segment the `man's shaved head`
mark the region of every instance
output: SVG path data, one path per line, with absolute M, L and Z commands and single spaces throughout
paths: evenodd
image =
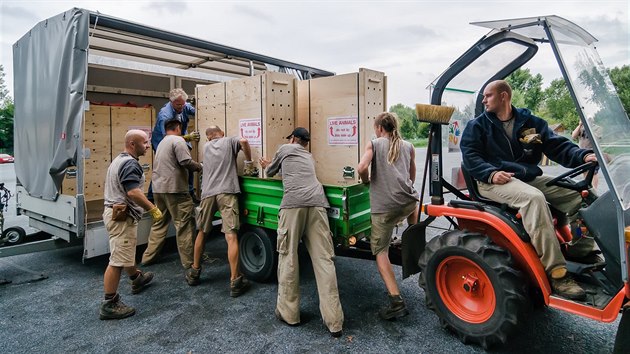
M 137 158 L 137 157 L 145 155 L 146 151 L 149 147 L 148 136 L 146 132 L 142 130 L 134 129 L 128 131 L 125 135 L 125 149 L 128 153 Z

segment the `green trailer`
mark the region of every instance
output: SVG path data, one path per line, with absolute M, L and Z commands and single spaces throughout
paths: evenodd
M 258 281 L 265 281 L 274 277 L 277 265 L 276 240 L 276 232 L 278 225 L 278 215 L 283 194 L 283 185 L 281 180 L 268 178 L 240 177 L 241 186 L 240 211 L 241 228 L 239 232 L 239 243 L 241 266 L 241 271 L 250 279 Z M 369 188 L 361 184 L 346 186 L 324 185 L 324 190 L 330 205 L 328 212 L 331 234 L 335 248 L 336 254 L 340 255 L 367 258 L 371 257 L 368 240 L 371 226 L 370 217 Z

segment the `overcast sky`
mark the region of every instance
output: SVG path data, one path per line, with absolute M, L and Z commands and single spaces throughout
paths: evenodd
M 403 103 L 410 106 L 417 102 L 427 102 L 429 94 L 426 88 L 447 66 L 489 30 L 470 25 L 470 22 L 545 15 L 558 15 L 580 25 L 599 40 L 597 46 L 606 68 L 630 64 L 630 39 L 629 32 L 630 0 L 569 1 L 561 0 L 531 1 L 520 0 L 476 1 L 221 1 L 194 0 L 184 1 L 12 1 L 0 0 L 0 60 L 5 69 L 7 85 L 13 93 L 12 45 L 22 36 L 39 22 L 74 7 L 81 7 L 131 21 L 310 66 L 341 73 L 355 72 L 361 67 L 384 71 L 388 77 L 388 105 Z M 543 73 L 546 83 L 561 75 L 558 71 L 553 71 L 549 61 L 540 61 L 529 64 L 531 71 Z

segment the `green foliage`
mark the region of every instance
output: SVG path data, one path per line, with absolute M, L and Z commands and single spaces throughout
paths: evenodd
M 616 67 L 609 70 L 609 74 L 612 82 L 618 94 L 623 106 L 626 113 L 630 115 L 630 65 L 625 65 L 620 68 Z
M 520 101 L 514 106 L 521 107 L 526 107 L 535 112 L 538 110 L 544 98 L 542 87 L 543 78 L 541 74 L 532 75 L 529 69 L 518 69 L 505 79 L 509 83 L 513 90 L 513 103 L 515 98 L 522 99 L 522 105 Z
M 5 83 L 4 77 L 5 75 L 3 66 L 0 64 L 0 151 L 4 152 L 13 153 L 13 129 L 14 107 L 13 101 L 9 95 Z
M 544 90 L 544 96 L 545 98 L 543 102 L 544 107 L 540 113 L 544 117 L 549 121 L 555 121 L 563 124 L 566 129 L 573 129 L 579 122 L 579 117 L 572 98 L 570 94 L 564 79 L 556 79 L 551 82 L 549 87 Z
M 396 114 L 399 118 L 400 130 L 402 137 L 407 140 L 422 138 L 427 138 L 430 125 L 427 123 L 422 123 L 418 121 L 415 109 L 399 103 L 391 107 L 389 111 Z

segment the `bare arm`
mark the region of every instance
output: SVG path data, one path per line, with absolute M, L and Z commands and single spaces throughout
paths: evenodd
M 415 148 L 412 144 L 411 149 L 411 153 L 410 157 L 411 157 L 409 173 L 410 175 L 410 180 L 415 183 L 416 173 L 415 154 Z
M 153 209 L 155 206 L 148 200 L 143 191 L 139 188 L 135 188 L 133 189 L 132 189 L 127 192 L 127 196 L 134 202 L 143 208 L 148 211 L 149 210 Z
M 577 127 L 573 130 L 572 135 L 571 135 L 574 140 L 577 140 L 580 134 L 580 131 L 582 127 L 582 122 L 580 121 Z
M 372 143 L 371 141 L 366 144 L 365 151 L 357 168 L 357 171 L 363 183 L 369 183 L 369 174 L 368 169 L 370 164 L 373 157 L 373 152 Z
M 241 139 L 240 139 L 239 143 L 243 152 L 245 156 L 245 160 L 247 161 L 251 161 L 251 150 L 250 145 L 247 139 L 243 138 Z

